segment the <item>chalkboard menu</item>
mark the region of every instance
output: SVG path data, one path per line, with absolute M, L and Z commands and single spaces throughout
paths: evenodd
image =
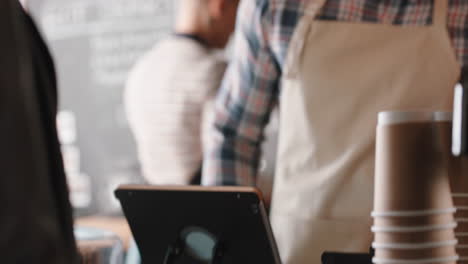
M 34 0 L 29 2 L 27 7 L 44 34 L 55 60 L 58 77 L 60 97 L 60 113 L 58 117 L 59 132 L 63 148 L 64 159 L 71 190 L 71 199 L 74 206 L 80 214 L 102 213 L 109 214 L 119 210 L 119 205 L 113 197 L 113 190 L 119 183 L 138 183 L 143 181 L 139 169 L 135 145 L 124 114 L 122 95 L 128 73 L 138 58 L 152 47 L 158 40 L 169 32 L 172 24 L 175 4 L 174 0 Z

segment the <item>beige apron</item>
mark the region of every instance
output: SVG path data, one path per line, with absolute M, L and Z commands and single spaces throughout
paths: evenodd
M 272 208 L 272 224 L 284 264 L 319 264 L 322 251 L 368 252 L 372 240 L 370 211 L 373 203 L 374 146 L 377 112 L 385 110 L 450 110 L 454 85 L 458 79 L 460 72 L 446 27 L 447 0 L 436 0 L 434 24 L 430 26 L 397 26 L 380 24 L 320 21 L 314 19 L 325 0 L 311 2 L 293 37 L 284 73 L 280 103 L 281 113 L 278 161 Z

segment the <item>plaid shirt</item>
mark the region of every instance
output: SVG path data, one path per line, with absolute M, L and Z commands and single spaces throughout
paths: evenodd
M 282 68 L 294 30 L 303 14 L 306 4 L 313 0 L 244 0 L 241 4 L 234 46 L 234 55 L 223 82 L 216 106 L 217 112 L 212 139 L 207 146 L 204 167 L 204 184 L 211 185 L 217 184 L 232 185 L 255 185 L 260 154 L 260 145 L 263 139 L 263 131 L 279 99 Z M 426 26 L 432 24 L 433 10 L 433 0 L 328 0 L 320 12 L 317 18 L 321 20 L 356 22 L 385 23 L 403 26 L 410 25 Z M 461 65 L 468 65 L 468 0 L 449 0 L 448 29 L 456 55 Z

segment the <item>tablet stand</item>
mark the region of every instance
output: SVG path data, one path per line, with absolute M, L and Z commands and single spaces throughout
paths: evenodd
M 185 251 L 185 247 L 183 241 L 179 238 L 177 241 L 169 246 L 166 252 L 163 264 L 176 264 L 176 260 L 183 255 Z M 212 258 L 210 264 L 221 264 L 222 259 L 224 254 L 223 255 L 224 250 L 223 249 L 222 243 L 218 242 L 214 246 Z

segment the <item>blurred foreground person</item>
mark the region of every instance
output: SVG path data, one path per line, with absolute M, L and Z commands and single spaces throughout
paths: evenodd
M 0 154 L 0 202 L 2 206 L 0 221 L 0 247 L 1 263 L 45 263 L 50 264 L 77 263 L 77 257 L 73 231 L 72 214 L 56 129 L 55 120 L 57 108 L 57 94 L 54 67 L 49 53 L 33 22 L 25 13 L 17 0 L 0 1 L 0 34 L 2 40 L 0 44 Z
M 148 182 L 154 184 L 196 184 L 200 182 L 202 155 L 202 143 L 203 127 L 210 112 L 209 102 L 216 93 L 226 68 L 226 61 L 219 51 L 225 48 L 234 29 L 237 9 L 239 0 L 181 0 L 174 33 L 160 42 L 145 56 L 137 64 L 130 75 L 125 92 L 125 101 L 128 120 L 137 142 L 138 151 L 143 173 Z

